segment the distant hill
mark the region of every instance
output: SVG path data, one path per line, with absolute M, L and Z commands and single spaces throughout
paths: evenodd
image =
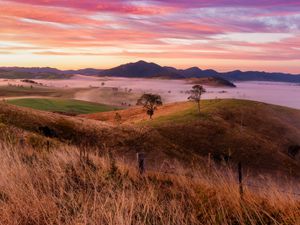
M 208 85 L 208 86 L 223 87 L 235 87 L 237 86 L 233 83 L 227 80 L 220 77 L 202 77 L 198 78 L 187 78 L 187 82 L 191 84 Z
M 72 77 L 72 75 L 64 74 L 57 72 L 60 70 L 49 68 L 49 70 L 44 70 L 40 68 L 32 69 L 34 68 L 17 68 L 13 67 L 15 68 L 0 68 L 0 78 L 7 79 L 66 79 Z
M 86 69 L 72 70 L 67 70 L 61 71 L 61 73 L 66 74 L 72 75 L 73 74 L 88 75 L 95 76 L 99 75 L 102 71 L 101 69 L 85 68 Z
M 225 73 L 219 73 L 219 75 L 232 81 L 266 81 L 285 82 L 289 82 L 300 83 L 300 75 L 296 75 L 281 73 L 271 73 L 255 71 L 249 71 L 243 72 L 239 70 L 234 71 Z
M 14 67 L 0 67 L 0 78 L 18 78 L 23 73 L 29 73 L 28 75 L 24 75 L 20 78 L 35 78 L 30 76 L 30 74 L 34 74 L 34 76 L 45 78 L 50 74 L 55 77 L 54 75 L 62 75 L 57 78 L 67 78 L 63 76 L 76 74 L 98 76 L 125 77 L 156 78 L 155 77 L 174 79 L 196 78 L 215 77 L 223 78 L 223 79 L 231 81 L 262 81 L 287 82 L 300 83 L 300 75 L 295 75 L 287 73 L 271 73 L 260 71 L 245 71 L 245 72 L 238 70 L 227 72 L 219 72 L 211 69 L 203 70 L 197 67 L 193 67 L 186 69 L 179 69 L 172 67 L 164 67 L 154 63 L 145 62 L 141 60 L 137 62 L 125 64 L 109 69 L 98 69 L 90 68 L 75 70 L 60 70 L 53 68 L 45 67 L 41 68 L 37 67 L 32 68 Z M 17 73 L 17 75 L 3 75 L 3 70 L 6 71 Z

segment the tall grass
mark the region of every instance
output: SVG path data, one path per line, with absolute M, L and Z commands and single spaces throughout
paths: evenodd
M 51 152 L 36 151 L 30 148 L 25 148 L 1 143 L 0 148 L 0 224 L 106 224 L 110 225 L 149 224 L 184 224 L 188 225 L 199 224 L 300 224 L 300 201 L 293 196 L 279 192 L 275 185 L 269 189 L 267 194 L 246 190 L 242 200 L 240 197 L 234 175 L 230 173 L 226 176 L 217 171 L 186 168 L 176 165 L 172 174 L 168 174 L 152 171 L 141 177 L 137 172 L 133 164 L 127 163 L 120 159 L 112 160 L 112 156 L 90 156 L 89 161 L 80 161 L 78 148 L 70 147 L 63 147 Z

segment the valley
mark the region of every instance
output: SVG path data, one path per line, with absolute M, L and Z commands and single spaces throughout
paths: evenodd
M 51 97 L 55 97 L 79 100 L 122 107 L 127 107 L 134 106 L 138 97 L 145 92 L 156 93 L 161 95 L 165 103 L 186 101 L 188 97 L 188 92 L 195 83 L 188 80 L 153 79 L 135 78 L 116 78 L 75 75 L 70 79 L 53 79 L 49 80 L 45 79 L 32 80 L 43 85 L 34 85 L 22 82 L 18 79 L 0 80 L 0 99 L 10 98 L 26 96 L 31 96 L 36 98 Z M 217 85 L 214 82 L 210 84 L 204 83 L 203 84 L 207 91 L 203 96 L 203 99 L 241 99 L 259 101 L 267 103 L 300 109 L 300 86 L 292 83 L 266 82 L 253 81 L 249 82 L 234 82 L 235 88 L 229 86 Z

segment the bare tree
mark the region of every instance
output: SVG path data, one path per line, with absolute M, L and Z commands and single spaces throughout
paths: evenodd
M 200 104 L 202 93 L 203 95 L 206 91 L 202 85 L 194 85 L 190 91 L 190 96 L 188 98 L 189 100 L 194 101 L 197 103 L 198 107 L 198 110 L 200 114 Z
M 160 95 L 152 94 L 144 94 L 138 99 L 137 104 L 138 105 L 140 105 L 144 107 L 147 111 L 146 110 L 147 116 L 148 114 L 151 120 L 154 113 L 156 109 L 157 111 L 157 106 L 161 106 L 163 103 Z

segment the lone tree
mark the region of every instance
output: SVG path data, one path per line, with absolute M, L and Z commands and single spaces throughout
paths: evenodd
M 153 115 L 155 111 L 157 108 L 157 107 L 162 105 L 162 100 L 160 95 L 152 94 L 143 94 L 137 101 L 137 105 L 139 105 L 143 106 L 146 110 L 147 116 L 148 114 L 151 120 Z
M 190 96 L 188 98 L 189 100 L 194 101 L 197 103 L 198 107 L 198 110 L 200 114 L 200 102 L 202 94 L 206 92 L 206 91 L 202 85 L 194 85 L 190 91 Z

